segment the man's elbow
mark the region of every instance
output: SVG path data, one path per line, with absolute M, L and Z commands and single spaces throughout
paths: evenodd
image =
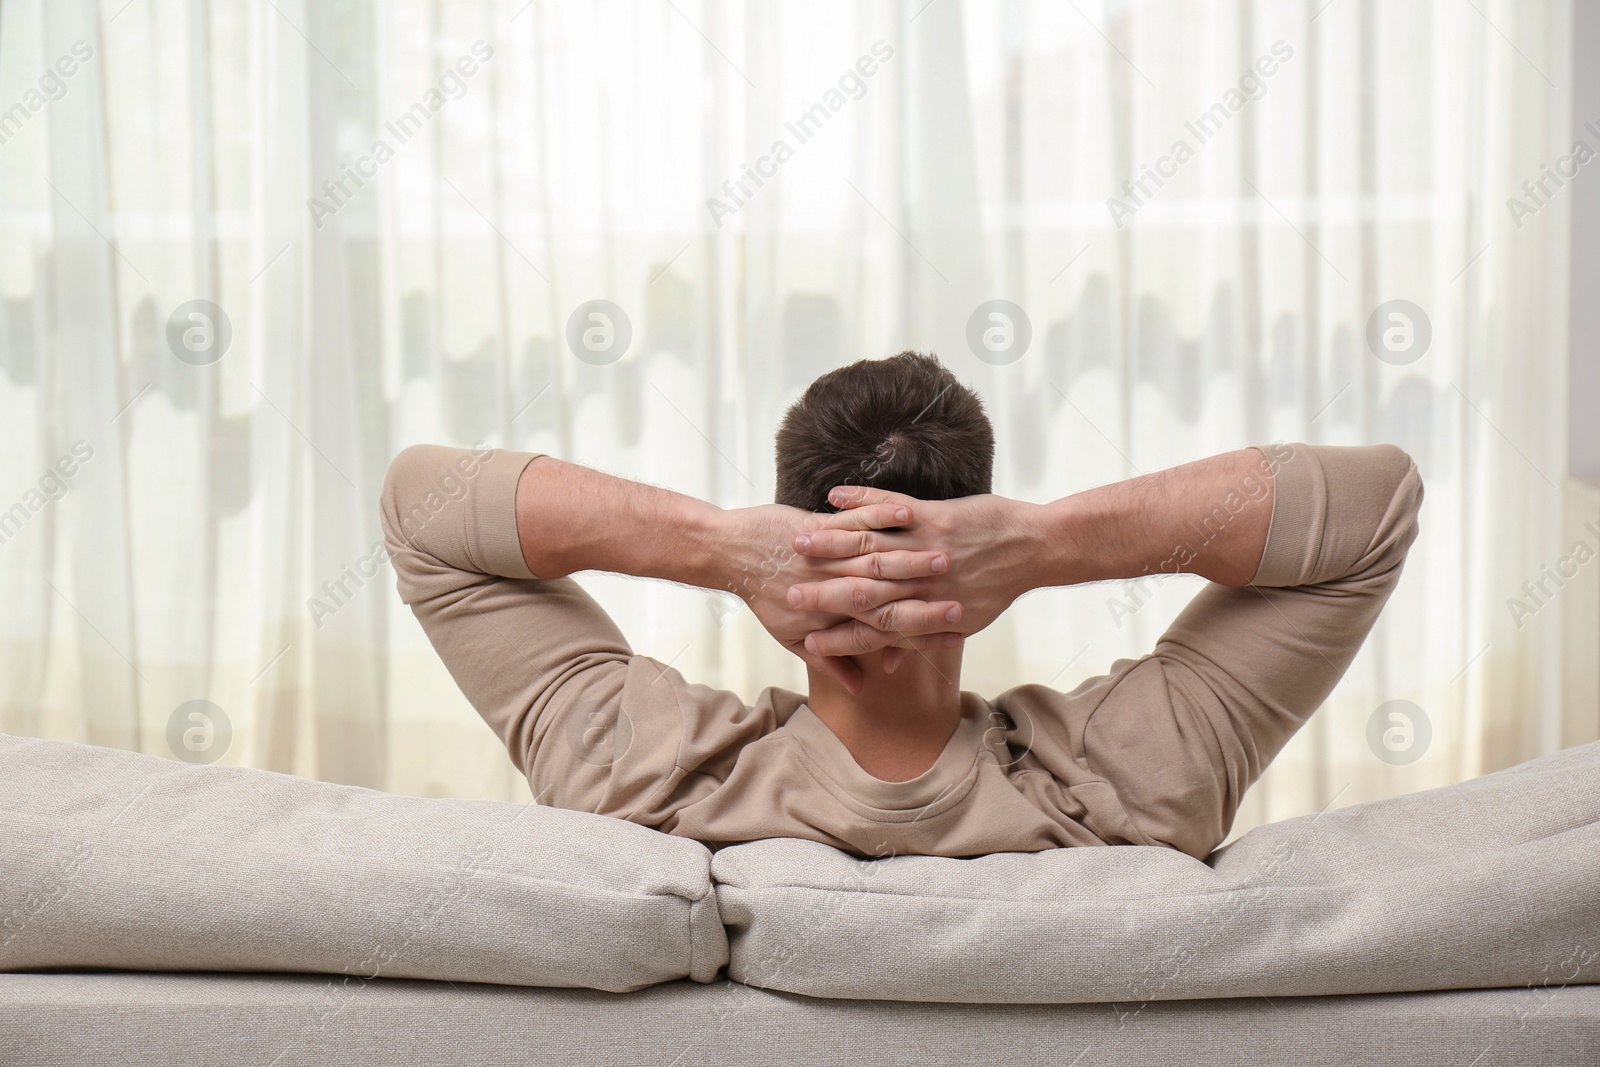
M 1406 450 L 1392 443 L 1384 443 L 1372 447 L 1375 454 L 1374 465 L 1377 471 L 1392 487 L 1393 494 L 1398 496 L 1410 486 L 1414 486 L 1417 501 L 1419 504 L 1422 484 L 1420 474 L 1414 459 Z
M 424 524 L 430 514 L 424 500 L 428 487 L 436 483 L 441 464 L 447 462 L 446 454 L 448 450 L 436 445 L 416 444 L 401 450 L 389 464 L 379 498 L 380 520 L 385 539 L 392 550 L 403 544 L 410 544 L 415 531 Z
M 1423 480 L 1414 459 L 1403 449 L 1390 443 L 1334 451 L 1325 456 L 1324 469 L 1328 482 L 1330 520 L 1349 515 L 1353 524 L 1350 531 L 1361 539 L 1357 543 L 1365 546 L 1340 576 L 1389 583 L 1399 571 L 1420 530 L 1418 520 L 1424 494 Z
M 1380 446 L 1384 459 L 1381 471 L 1388 493 L 1389 505 L 1380 523 L 1379 540 L 1387 539 L 1397 544 L 1401 555 L 1408 550 L 1418 533 L 1418 518 L 1424 497 L 1424 484 L 1419 470 L 1412 456 L 1396 445 L 1387 444 Z

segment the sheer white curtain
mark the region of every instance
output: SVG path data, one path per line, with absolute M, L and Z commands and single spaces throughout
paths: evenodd
M 1 527 L 0 729 L 164 752 L 187 701 L 211 700 L 232 727 L 223 760 L 427 795 L 527 795 L 399 600 L 377 544 L 376 497 L 388 457 L 417 440 L 543 450 L 737 506 L 771 499 L 771 431 L 783 408 L 815 374 L 857 358 L 931 349 L 984 395 L 999 428 L 998 492 L 1042 499 L 1257 441 L 1400 442 L 1428 480 L 1423 532 L 1399 592 L 1341 688 L 1268 773 L 1237 826 L 1459 779 L 1554 747 L 1554 611 L 1513 622 L 1506 601 L 1558 555 L 1566 210 L 1555 186 L 1522 218 L 1506 202 L 1570 152 L 1566 3 L 932 3 L 742 4 L 703 0 L 565 5 L 538 0 L 7 1 L 0 21 L 0 395 Z M 1196 586 L 1178 580 L 1036 593 L 971 644 L 964 687 L 991 694 L 1026 680 L 1068 687 L 1147 647 Z M 585 576 L 639 650 L 745 696 L 804 677 L 736 602 L 676 586 Z M 1380 760 L 1367 740 L 1373 711 L 1402 698 L 1425 711 L 1432 739 L 1414 763 Z M 573 310 L 601 298 L 623 309 L 632 337 L 620 360 L 580 359 L 566 338 Z M 967 337 L 974 310 L 996 298 L 1022 308 L 1032 336 L 1019 358 L 978 358 Z M 1432 333 L 1426 352 L 1379 359 L 1367 341 L 1373 311 L 1396 299 L 1416 305 Z M 198 299 L 220 306 L 232 339 L 209 336 L 183 305 Z

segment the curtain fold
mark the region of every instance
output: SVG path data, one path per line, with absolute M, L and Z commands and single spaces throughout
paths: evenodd
M 983 394 L 999 430 L 996 491 L 1041 500 L 1252 442 L 1396 443 L 1413 452 L 1428 483 L 1422 535 L 1399 591 L 1342 686 L 1269 770 L 1235 827 L 1440 784 L 1529 758 L 1558 744 L 1558 611 L 1516 616 L 1508 604 L 1560 554 L 1567 214 L 1557 188 L 1525 216 L 1507 204 L 1570 150 L 1570 3 L 1079 3 L 868 0 L 825 7 L 702 0 L 564 5 L 538 0 L 275 0 L 270 4 L 8 0 L 0 16 L 0 264 L 0 584 L 13 608 L 0 622 L 0 729 L 171 753 L 199 699 L 230 733 L 219 759 L 411 793 L 503 797 L 528 795 L 398 599 L 378 546 L 376 498 L 388 457 L 418 440 L 542 450 L 739 507 L 771 499 L 772 431 L 784 408 L 816 374 L 858 358 L 931 350 Z M 1034 593 L 969 646 L 964 687 L 991 695 L 1022 681 L 1069 687 L 1147 649 L 1198 584 L 1179 578 Z M 727 594 L 586 574 L 637 649 L 752 700 L 764 685 L 803 686 L 804 673 Z M 1372 747 L 1372 718 L 1401 699 L 1426 715 L 1426 752 L 1402 763 Z M 1029 345 L 1007 357 L 973 346 L 991 300 L 1019 308 Z M 226 348 L 180 354 L 193 301 L 207 301 L 231 334 Z M 1421 354 L 1382 350 L 1394 301 L 1420 311 L 1429 339 Z M 575 347 L 593 300 L 630 339 L 620 358 Z M 80 439 L 93 453 L 57 485 L 48 474 Z M 68 76 L 49 75 L 80 41 L 93 54 Z

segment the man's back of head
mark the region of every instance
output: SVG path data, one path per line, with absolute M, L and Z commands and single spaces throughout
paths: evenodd
M 980 399 L 934 357 L 909 351 L 884 359 L 859 361 L 819 376 L 785 414 L 776 437 L 776 503 L 812 512 L 836 512 L 828 493 L 836 486 L 868 487 L 930 502 L 991 493 L 995 434 Z M 961 648 L 945 646 L 910 653 L 903 661 L 887 658 L 903 649 L 883 649 L 850 657 L 861 672 L 857 690 L 847 690 L 837 679 L 810 664 L 808 705 L 868 772 L 891 781 L 903 781 L 925 770 L 946 746 L 960 719 Z M 900 536 L 891 528 L 879 536 Z
M 817 512 L 836 511 L 828 500 L 829 489 L 840 484 L 866 486 L 932 500 L 991 493 L 995 433 L 978 396 L 957 380 L 935 357 L 908 351 L 885 359 L 861 360 L 819 376 L 785 414 L 776 437 L 777 503 Z

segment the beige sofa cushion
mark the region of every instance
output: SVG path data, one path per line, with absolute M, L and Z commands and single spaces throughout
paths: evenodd
M 0 971 L 75 966 L 154 970 L 294 971 L 625 991 L 681 977 L 710 982 L 728 957 L 709 879 L 709 851 L 697 843 L 604 816 L 518 804 L 411 798 L 255 770 L 191 765 L 114 749 L 0 735 Z
M 723 849 L 713 857 L 713 876 L 731 940 L 730 977 L 755 986 L 819 997 L 991 1003 L 1119 1002 L 1131 1011 L 1147 1001 L 1199 998 L 1349 994 L 1458 988 L 1519 987 L 1537 991 L 1600 980 L 1600 747 L 1599 741 L 1456 785 L 1258 827 L 1202 863 L 1176 851 L 1144 846 L 1089 847 L 961 859 L 912 857 L 860 860 L 814 841 L 770 840 Z

